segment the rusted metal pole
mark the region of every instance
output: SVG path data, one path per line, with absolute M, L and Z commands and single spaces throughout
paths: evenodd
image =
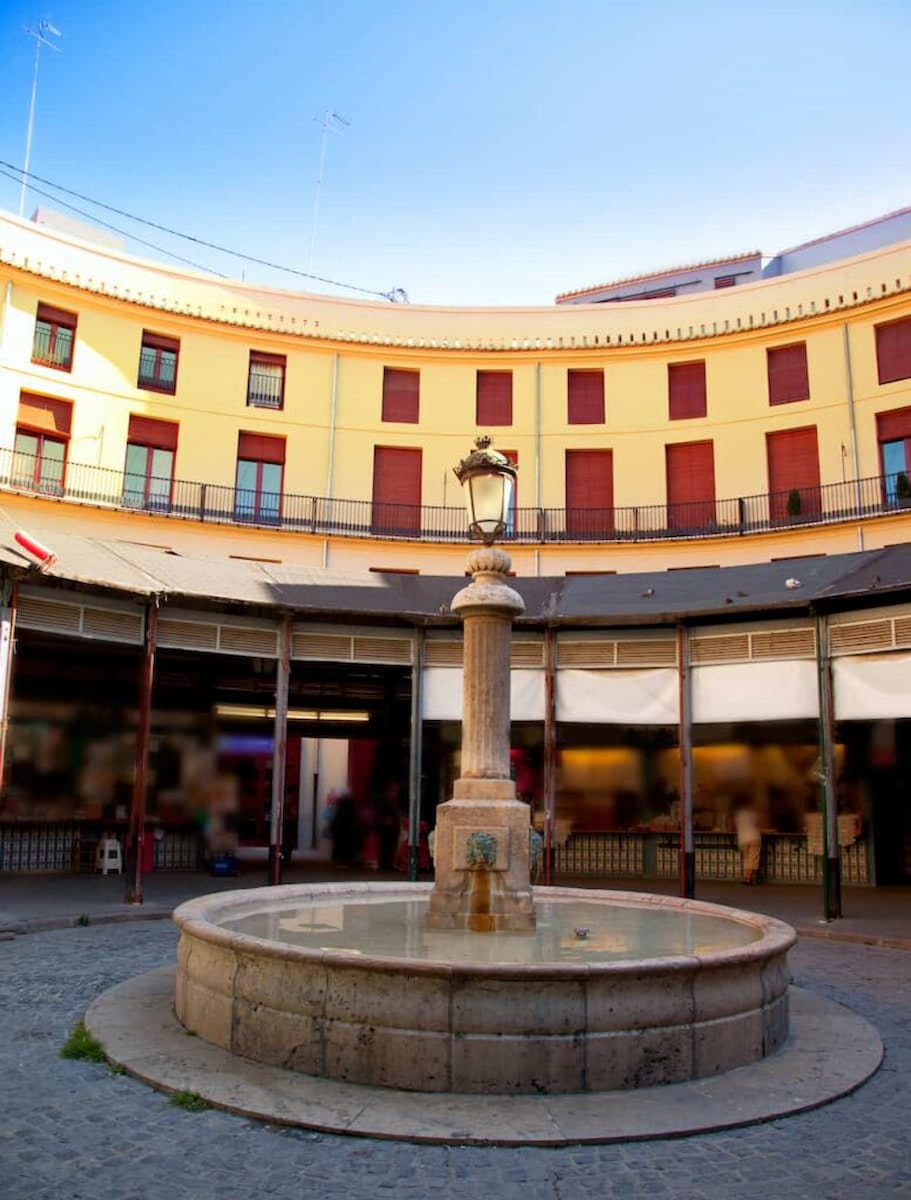
M 680 895 L 684 898 L 693 898 L 695 894 L 695 856 L 693 826 L 692 722 L 691 683 L 689 660 L 689 641 L 687 628 L 681 623 L 677 628 L 679 753 L 680 765 L 679 807 L 680 813 Z
M 836 763 L 835 754 L 835 727 L 831 662 L 828 650 L 828 622 L 824 616 L 818 614 L 815 618 L 817 675 L 819 702 L 818 731 L 820 766 L 818 774 L 820 800 L 823 817 L 823 897 L 824 919 L 828 921 L 842 917 L 841 861 L 838 834 Z
M 412 693 L 411 702 L 408 810 L 408 880 L 414 882 L 418 881 L 420 866 L 420 818 L 421 806 L 423 682 L 424 629 L 416 629 L 413 635 Z
M 148 762 L 157 631 L 158 605 L 154 600 L 147 610 L 145 648 L 140 681 L 139 709 L 131 813 L 127 850 L 127 867 L 125 875 L 125 902 L 133 904 L 143 904 L 143 887 L 142 883 L 143 855 L 146 833 L 145 823 L 147 802 Z
M 0 595 L 2 602 L 0 609 L 0 795 L 4 794 L 5 786 L 6 749 L 9 724 L 9 709 L 14 653 L 15 622 L 16 612 L 16 585 L 14 581 L 4 581 Z
M 281 883 L 281 858 L 287 759 L 287 735 L 291 640 L 291 618 L 287 614 L 283 619 L 279 636 L 280 642 L 276 673 L 274 738 L 271 803 L 269 861 L 269 883 L 276 886 Z
M 553 880 L 554 835 L 556 812 L 556 639 L 554 629 L 546 629 L 544 645 L 545 669 L 544 754 L 544 808 L 545 816 L 544 839 L 544 883 L 549 886 Z

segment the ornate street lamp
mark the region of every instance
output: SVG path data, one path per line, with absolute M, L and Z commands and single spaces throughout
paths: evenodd
M 506 529 L 517 469 L 483 437 L 454 471 L 464 489 L 470 532 L 486 544 L 470 552 L 466 564 L 473 581 L 455 595 L 450 608 L 462 617 L 464 629 L 462 743 L 460 778 L 455 781 L 452 799 L 438 807 L 435 843 L 435 884 L 430 897 L 427 920 L 428 929 L 467 929 L 482 932 L 534 930 L 535 917 L 529 878 L 530 813 L 527 805 L 517 800 L 509 769 L 511 621 L 524 612 L 524 601 L 506 580 L 512 563 L 508 554 L 491 543 Z
M 477 437 L 474 450 L 453 469 L 463 489 L 463 494 L 468 514 L 469 530 L 472 536 L 491 546 L 506 529 L 512 506 L 517 469 L 502 453 L 492 449 L 490 436 Z

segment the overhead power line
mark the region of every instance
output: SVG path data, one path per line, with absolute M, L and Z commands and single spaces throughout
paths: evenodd
M 35 187 L 33 182 L 37 181 L 65 195 L 70 196 L 108 212 L 199 246 L 251 263 L 331 286 L 350 290 L 388 300 L 399 300 L 404 292 L 399 288 L 383 291 L 345 283 L 228 248 L 136 215 L 31 173 L 28 177 L 29 189 L 54 201 L 126 237 L 157 250 L 201 270 L 207 269 L 104 221 Z M 0 174 L 19 182 L 24 172 L 13 164 L 0 160 Z M 210 272 L 225 278 L 220 272 Z

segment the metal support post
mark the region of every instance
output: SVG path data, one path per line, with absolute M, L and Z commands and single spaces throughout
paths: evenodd
M 126 850 L 125 903 L 143 904 L 142 872 L 146 830 L 145 826 L 147 802 L 148 763 L 157 632 L 158 604 L 154 600 L 147 610 L 145 648 L 141 674 L 135 764 L 130 823 Z
M 274 736 L 270 823 L 269 869 L 269 885 L 281 884 L 283 824 L 287 758 L 287 736 L 290 666 L 291 634 L 291 618 L 287 614 L 283 619 L 279 636 L 279 654 L 276 671 Z
M 680 895 L 684 898 L 693 898 L 695 894 L 695 856 L 693 826 L 692 722 L 691 683 L 688 629 L 680 623 L 677 629 L 679 724 L 680 789 Z
M 841 866 L 837 814 L 837 788 L 835 754 L 835 730 L 831 662 L 828 645 L 828 620 L 818 614 L 815 619 L 817 676 L 819 701 L 818 734 L 819 740 L 819 769 L 817 774 L 824 835 L 823 882 L 823 899 L 824 919 L 828 921 L 842 917 Z
M 550 885 L 553 879 L 554 840 L 556 812 L 556 639 L 554 629 L 546 629 L 545 634 L 544 650 L 545 660 L 544 762 L 544 878 L 545 885 Z
M 410 747 L 409 762 L 408 829 L 408 880 L 415 883 L 419 877 L 420 818 L 421 810 L 423 679 L 424 637 L 423 629 L 414 630 L 413 645 Z

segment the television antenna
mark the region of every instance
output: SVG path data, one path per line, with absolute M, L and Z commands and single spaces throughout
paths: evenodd
M 308 263 L 308 273 L 312 272 L 314 250 L 318 219 L 321 190 L 323 179 L 328 132 L 342 133 L 343 127 L 350 127 L 350 122 L 335 111 L 327 109 L 322 116 L 322 127 L 321 144 L 318 173 L 316 181 L 310 248 Z
M 30 102 L 18 213 L 20 217 L 24 216 L 34 119 L 41 46 L 46 46 L 55 51 L 59 51 L 59 47 L 48 37 L 61 38 L 63 33 L 48 20 L 43 18 L 36 29 L 25 27 L 25 34 L 34 38 L 36 42 L 33 78 Z

